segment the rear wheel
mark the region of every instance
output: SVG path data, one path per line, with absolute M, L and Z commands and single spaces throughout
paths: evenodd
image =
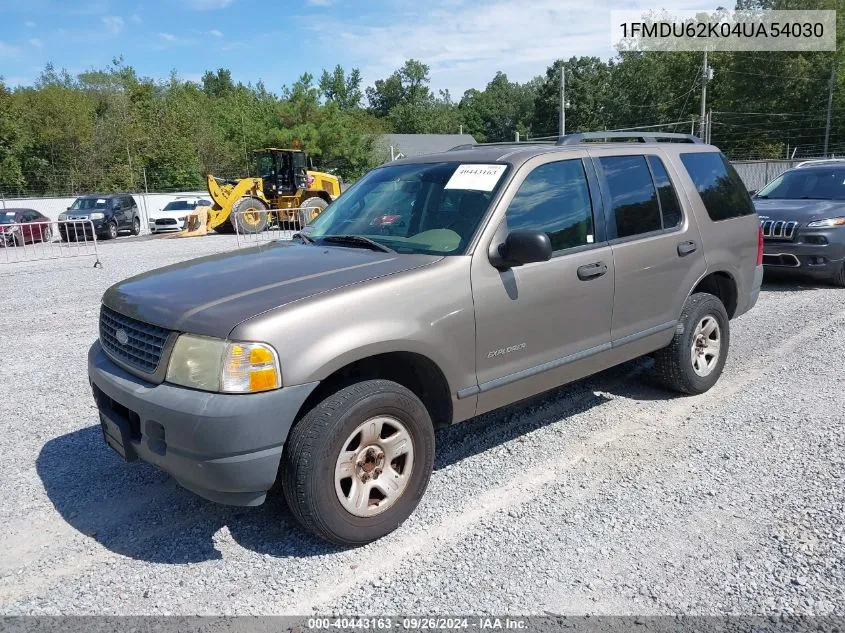
M 51 227 L 46 225 L 41 225 L 40 230 L 40 242 L 51 242 L 53 238 L 53 235 Z
M 268 207 L 264 202 L 255 198 L 243 197 L 234 205 L 230 214 L 229 221 L 238 234 L 250 234 L 259 233 L 266 228 L 269 220 L 267 211 Z
M 132 230 L 132 235 L 136 236 L 140 234 L 141 230 L 141 226 L 139 218 L 137 216 L 133 219 Z
M 708 293 L 696 293 L 687 298 L 671 344 L 655 353 L 655 373 L 658 380 L 665 386 L 673 390 L 690 395 L 704 393 L 714 385 L 722 373 L 729 349 L 729 318 L 722 302 L 716 297 Z
M 426 488 L 433 468 L 434 452 L 434 433 L 429 415 L 423 404 L 411 391 L 396 383 L 384 380 L 368 380 L 347 387 L 329 396 L 310 411 L 294 426 L 288 437 L 282 462 L 281 484 L 291 512 L 305 528 L 325 539 L 341 545 L 361 545 L 377 539 L 396 529 L 415 509 Z

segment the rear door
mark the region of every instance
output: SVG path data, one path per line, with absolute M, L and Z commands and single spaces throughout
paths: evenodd
M 651 151 L 597 149 L 591 150 L 602 187 L 608 236 L 616 269 L 611 336 L 615 347 L 673 329 L 688 294 L 706 270 L 702 240 L 694 218 L 684 213 L 678 194 L 677 175 L 671 172 L 671 163 L 656 149 Z
M 500 270 L 492 266 L 488 257 L 490 241 L 481 243 L 473 258 L 472 284 L 476 315 L 478 399 L 478 413 L 486 411 L 549 389 L 590 372 L 584 369 L 583 362 L 592 362 L 609 344 L 613 294 L 614 268 L 611 249 L 604 241 L 598 184 L 590 164 L 580 158 L 561 160 L 559 155 L 537 158 L 516 177 L 501 201 L 506 208 L 505 216 L 498 218 L 492 246 L 497 246 L 512 229 L 528 229 L 544 231 L 549 235 L 554 253 L 551 260 Z

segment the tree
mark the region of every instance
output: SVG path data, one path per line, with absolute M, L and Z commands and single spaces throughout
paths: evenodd
M 362 98 L 361 85 L 362 79 L 358 68 L 353 68 L 348 77 L 341 65 L 337 65 L 331 74 L 324 69 L 320 80 L 319 87 L 321 93 L 326 102 L 335 103 L 340 110 L 347 110 L 358 108 Z

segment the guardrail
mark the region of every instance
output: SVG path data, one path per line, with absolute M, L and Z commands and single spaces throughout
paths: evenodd
M 94 267 L 102 267 L 97 248 L 97 237 L 92 220 L 66 220 L 64 221 L 44 221 L 20 223 L 0 224 L 0 264 L 5 264 L 85 257 L 94 257 Z
M 249 210 L 231 214 L 230 221 L 235 229 L 239 246 L 260 243 L 277 240 L 291 240 L 294 234 L 319 215 L 322 209 L 318 207 L 297 207 L 299 208 L 264 210 L 257 211 Z

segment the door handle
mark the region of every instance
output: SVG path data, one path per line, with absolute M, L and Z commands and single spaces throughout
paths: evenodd
M 697 244 L 693 241 L 680 242 L 677 247 L 677 251 L 679 256 L 683 257 L 692 253 L 697 250 Z
M 577 272 L 578 278 L 583 281 L 589 280 L 605 275 L 608 269 L 607 266 L 604 262 L 597 262 L 595 263 L 589 264 L 578 267 Z

